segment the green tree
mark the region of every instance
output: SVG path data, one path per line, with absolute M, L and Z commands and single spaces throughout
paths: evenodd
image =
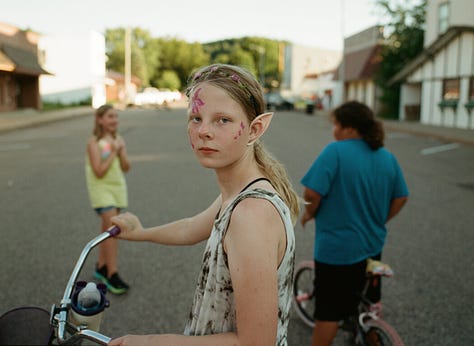
M 376 77 L 376 83 L 382 90 L 381 101 L 384 105 L 383 109 L 379 115 L 383 117 L 392 118 L 396 118 L 398 114 L 400 95 L 400 83 L 389 84 L 389 80 L 423 50 L 424 25 L 426 14 L 426 0 L 421 0 L 416 4 L 391 0 L 377 0 L 377 5 L 382 11 L 388 21 L 384 26 L 386 33 L 386 44 L 383 49 L 382 54 L 382 61 Z
M 160 78 L 156 81 L 159 88 L 164 88 L 172 90 L 180 90 L 182 86 L 181 82 L 178 75 L 177 74 L 174 70 L 166 70 L 161 74 L 161 78 Z
M 198 43 L 189 43 L 181 39 L 169 37 L 163 38 L 153 38 L 148 31 L 133 27 L 131 45 L 132 55 L 131 60 L 132 74 L 140 78 L 144 86 L 154 86 L 160 88 L 176 88 L 181 89 L 186 85 L 188 76 L 197 68 L 212 63 L 224 63 L 245 66 L 259 79 L 263 79 L 263 83 L 265 87 L 279 85 L 281 78 L 281 73 L 279 69 L 280 47 L 284 42 L 277 41 L 259 37 L 248 37 L 228 39 L 204 44 Z M 108 57 L 107 68 L 124 73 L 125 49 L 125 27 L 106 30 L 106 52 Z
M 273 85 L 276 80 L 278 85 L 282 77 L 279 70 L 279 51 L 281 42 L 259 37 L 243 37 L 223 40 L 204 44 L 204 50 L 209 54 L 211 63 L 226 63 L 244 66 L 250 70 L 260 81 L 263 77 L 263 83 L 265 87 Z
M 159 52 L 153 39 L 148 31 L 137 28 L 131 29 L 131 73 L 135 76 L 141 79 L 143 85 L 146 86 L 150 85 L 150 73 L 157 68 L 160 62 L 159 57 Z M 107 69 L 113 70 L 119 72 L 124 73 L 125 67 L 125 28 L 117 28 L 115 29 L 107 29 L 105 34 L 106 42 L 106 54 L 108 58 L 106 65 Z
M 209 64 L 209 55 L 203 50 L 203 46 L 199 43 L 187 43 L 186 41 L 175 38 L 156 38 L 157 45 L 160 50 L 160 63 L 159 68 L 155 69 L 153 76 L 152 84 L 157 86 L 162 77 L 164 71 L 174 71 L 179 79 L 181 86 L 185 86 L 188 78 L 192 71 L 201 66 Z

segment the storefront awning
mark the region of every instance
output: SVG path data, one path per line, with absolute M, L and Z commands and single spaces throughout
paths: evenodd
M 5 71 L 10 71 L 16 73 L 37 76 L 43 74 L 50 74 L 39 65 L 37 57 L 35 53 L 30 51 L 25 50 L 8 45 L 4 44 L 1 48 L 0 53 L 0 70 Z
M 11 72 L 15 69 L 15 65 L 1 50 L 0 53 L 0 71 L 4 71 Z

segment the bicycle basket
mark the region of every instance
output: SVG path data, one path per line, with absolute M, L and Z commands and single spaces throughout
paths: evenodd
M 0 345 L 48 345 L 52 342 L 53 331 L 49 323 L 50 313 L 47 311 L 38 307 L 21 307 L 10 310 L 0 317 Z

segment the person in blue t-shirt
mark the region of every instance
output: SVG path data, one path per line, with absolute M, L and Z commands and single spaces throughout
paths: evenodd
M 383 147 L 384 133 L 382 123 L 374 117 L 372 110 L 364 104 L 356 101 L 349 101 L 336 108 L 332 113 L 334 142 L 327 145 L 301 180 L 304 190 L 305 209 L 300 221 L 303 226 L 314 217 L 316 226 L 314 252 L 316 278 L 315 287 L 317 305 L 315 312 L 316 323 L 314 328 L 312 345 L 330 345 L 337 332 L 338 322 L 354 313 L 357 308 L 358 298 L 354 292 L 360 292 L 364 283 L 366 262 L 368 258 L 380 259 L 387 232 L 385 224 L 401 210 L 408 198 L 408 189 L 401 169 L 394 155 Z M 372 293 L 377 303 L 380 299 L 380 291 Z

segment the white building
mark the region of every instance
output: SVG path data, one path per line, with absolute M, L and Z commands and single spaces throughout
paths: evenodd
M 300 96 L 306 93 L 315 93 L 323 95 L 328 83 L 320 86 L 307 78 L 308 76 L 325 74 L 328 71 L 335 70 L 341 61 L 342 52 L 337 50 L 332 50 L 296 45 L 292 44 L 285 47 L 284 56 L 284 66 L 281 87 L 282 92 L 286 92 L 295 96 Z
M 105 38 L 102 34 L 94 31 L 80 33 L 61 33 L 42 37 L 40 41 L 39 46 L 44 55 L 44 67 L 53 74 L 40 77 L 40 93 L 43 102 L 57 102 L 65 104 L 78 103 L 90 100 L 92 107 L 97 108 L 106 102 L 105 82 L 106 78 L 106 61 Z
M 402 81 L 399 118 L 403 120 L 418 120 L 423 123 L 432 125 L 470 129 L 474 128 L 472 116 L 474 105 L 474 0 L 428 0 L 423 52 L 398 73 L 394 76 L 392 81 Z

